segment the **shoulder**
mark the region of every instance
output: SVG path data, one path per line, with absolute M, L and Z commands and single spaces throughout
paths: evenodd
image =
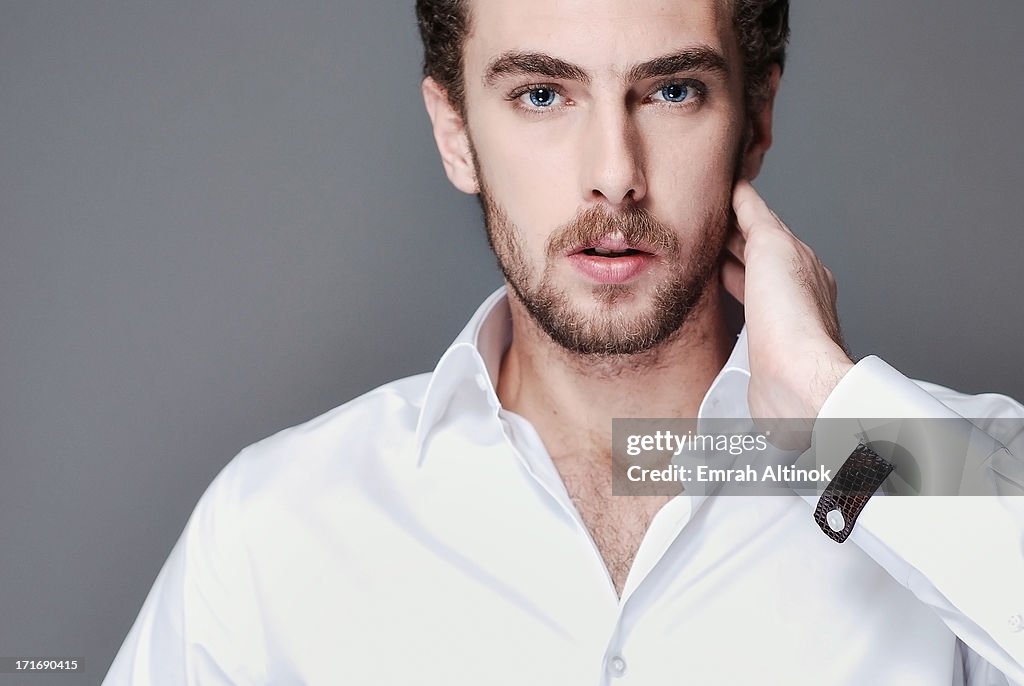
M 431 375 L 424 373 L 387 383 L 303 423 L 284 429 L 245 448 L 225 466 L 203 496 L 204 500 L 231 500 L 234 506 L 248 510 L 262 503 L 270 503 L 275 508 L 323 496 L 336 497 L 345 489 L 359 488 L 359 481 L 367 479 L 370 471 L 411 469 L 415 464 L 414 437 L 422 403 Z

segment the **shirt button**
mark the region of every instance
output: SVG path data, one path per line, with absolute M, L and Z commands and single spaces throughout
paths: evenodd
M 1010 617 L 1008 621 L 1012 632 L 1019 632 L 1024 631 L 1024 617 L 1020 614 L 1015 614 Z
M 837 509 L 833 509 L 826 514 L 826 522 L 831 530 L 835 532 L 840 532 L 844 530 L 846 524 L 842 513 Z
M 612 677 L 619 677 L 623 676 L 626 670 L 626 661 L 620 656 L 613 656 L 608 663 L 608 671 Z

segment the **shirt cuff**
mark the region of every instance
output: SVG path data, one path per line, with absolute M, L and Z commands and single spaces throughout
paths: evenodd
M 1024 518 L 1021 498 L 989 497 L 957 498 L 876 497 L 865 503 L 849 538 L 926 604 L 932 606 L 958 637 L 1004 673 L 1018 679 L 1024 674 L 1024 592 L 1019 581 L 1024 577 Z M 916 457 L 918 493 L 944 492 L 949 484 L 959 485 L 958 493 L 1001 493 L 1000 488 L 1013 486 L 1012 476 L 1024 471 L 1024 464 L 1010 454 L 1002 443 L 876 356 L 868 356 L 848 371 L 825 401 L 814 424 L 811 449 L 798 459 L 841 467 L 857 445 L 864 443 L 897 466 L 884 488 L 899 482 L 908 455 Z M 821 497 L 802 494 L 814 510 Z
M 857 363 L 840 381 L 824 403 L 814 423 L 812 448 L 798 461 L 832 469 L 834 475 L 860 443 L 868 446 L 883 459 L 897 467 L 888 483 L 894 493 L 905 495 L 986 495 L 994 492 L 993 471 L 1000 472 L 993 458 L 1006 447 L 973 423 L 955 412 L 918 384 L 875 356 L 869 356 Z
M 894 419 L 917 418 L 955 418 L 959 416 L 913 381 L 876 356 L 872 355 L 859 360 L 842 378 L 822 405 L 817 419 L 840 418 L 890 418 Z
M 895 442 L 899 437 L 899 420 L 907 418 L 937 417 L 958 418 L 955 413 L 914 382 L 876 356 L 862 358 L 843 376 L 824 402 L 812 427 L 812 446 L 797 459 L 796 466 L 803 469 L 819 468 L 833 475 L 838 473 L 850 455 L 861 445 L 869 445 L 884 459 L 892 457 L 876 446 L 878 441 Z

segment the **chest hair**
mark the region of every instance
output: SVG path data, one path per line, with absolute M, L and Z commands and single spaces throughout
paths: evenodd
M 595 467 L 593 462 L 584 461 L 580 464 L 566 460 L 555 461 L 568 493 L 602 557 L 617 592 L 621 596 L 625 582 L 639 547 L 652 519 L 660 508 L 672 498 L 668 496 L 642 495 L 612 495 L 612 472 L 610 463 L 602 461 L 605 467 Z

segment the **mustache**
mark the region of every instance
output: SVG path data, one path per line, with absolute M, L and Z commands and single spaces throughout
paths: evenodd
M 547 257 L 552 258 L 593 246 L 610 234 L 619 233 L 631 248 L 641 246 L 645 249 L 664 255 L 674 254 L 678 249 L 678 239 L 670 229 L 654 217 L 650 211 L 635 204 L 618 213 L 609 213 L 597 205 L 580 211 L 549 238 L 546 249 Z

